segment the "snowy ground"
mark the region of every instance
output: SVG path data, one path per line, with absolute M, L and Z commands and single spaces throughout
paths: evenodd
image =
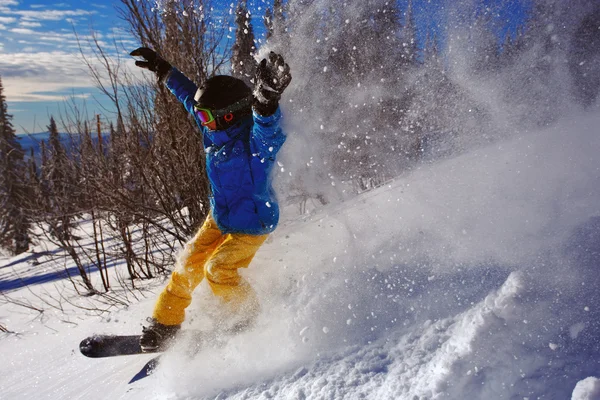
M 96 360 L 83 358 L 76 349 L 81 338 L 94 332 L 137 333 L 155 301 L 152 292 L 129 308 L 112 312 L 109 317 L 84 317 L 82 311 L 60 301 L 65 313 L 49 307 L 43 314 L 14 303 L 1 304 L 0 323 L 19 334 L 1 334 L 0 395 L 3 399 L 268 399 L 600 399 L 600 158 L 600 116 L 589 115 L 563 121 L 558 126 L 528 134 L 431 165 L 425 165 L 388 185 L 341 204 L 326 207 L 303 219 L 294 219 L 280 227 L 259 253 L 247 274 L 261 296 L 263 311 L 256 329 L 231 340 L 222 348 L 207 348 L 190 361 L 179 349 L 168 353 L 156 374 L 134 385 L 126 382 L 151 356 L 141 356 Z M 27 254 L 0 262 L 0 284 L 41 271 L 64 267 L 43 264 L 33 268 Z M 61 288 L 56 281 L 44 281 L 6 291 L 11 298 L 34 303 L 36 294 Z M 206 286 L 199 287 L 186 324 L 201 326 L 212 303 Z

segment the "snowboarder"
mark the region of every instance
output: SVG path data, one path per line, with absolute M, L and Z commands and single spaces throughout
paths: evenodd
M 236 321 L 233 329 L 241 329 L 252 324 L 259 310 L 258 300 L 253 289 L 238 273 L 238 269 L 248 267 L 256 252 L 278 224 L 279 209 L 269 177 L 276 155 L 286 138 L 279 125 L 281 113 L 278 103 L 283 92 L 291 80 L 290 68 L 281 56 L 272 52 L 258 64 L 253 89 L 237 78 L 221 75 L 212 77 L 200 88 L 153 50 L 142 47 L 130 52 L 131 56 L 143 58 L 134 65 L 156 73 L 158 77 L 194 117 L 203 134 L 207 173 L 212 192 L 210 213 L 196 235 L 186 244 L 168 283 L 156 302 L 149 326 L 144 328 L 139 342 L 144 351 L 152 351 L 165 347 L 178 331 L 185 317 L 185 308 L 191 304 L 193 290 L 206 278 L 214 294 L 223 300 L 224 319 Z

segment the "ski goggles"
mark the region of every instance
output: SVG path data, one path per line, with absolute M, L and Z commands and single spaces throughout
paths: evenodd
M 253 100 L 253 96 L 248 96 L 223 109 L 217 110 L 212 110 L 197 104 L 194 107 L 195 113 L 203 126 L 207 126 L 216 120 L 221 119 L 228 123 L 234 119 L 235 113 L 243 109 L 246 109 L 251 106 Z

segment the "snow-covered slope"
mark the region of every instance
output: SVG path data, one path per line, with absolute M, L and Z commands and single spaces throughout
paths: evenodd
M 190 361 L 180 349 L 169 353 L 155 376 L 128 387 L 126 381 L 150 356 L 97 360 L 84 359 L 77 351 L 78 340 L 92 332 L 138 332 L 155 299 L 151 296 L 128 309 L 112 313 L 110 319 L 71 317 L 71 323 L 62 323 L 54 316 L 37 315 L 11 304 L 1 305 L 0 322 L 23 334 L 3 336 L 0 347 L 5 360 L 0 366 L 2 399 L 190 398 L 279 399 L 438 399 L 599 399 L 600 355 L 600 205 L 599 116 L 589 115 L 567 120 L 548 130 L 527 134 L 432 165 L 425 165 L 388 185 L 281 226 L 261 250 L 246 275 L 261 296 L 263 311 L 256 329 L 230 340 L 224 346 L 206 349 Z M 207 321 L 213 304 L 204 285 L 200 286 L 186 323 L 197 327 Z M 0 271 L 24 269 L 27 264 L 7 259 Z M 27 299 L 32 294 L 24 287 L 9 294 Z

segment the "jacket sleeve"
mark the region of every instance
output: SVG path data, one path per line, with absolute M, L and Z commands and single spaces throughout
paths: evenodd
M 251 140 L 251 148 L 254 154 L 265 160 L 274 161 L 276 155 L 286 140 L 286 137 L 280 126 L 280 122 L 282 114 L 280 108 L 277 108 L 276 112 L 272 115 L 268 116 L 262 116 L 254 111 L 253 112 L 254 123 Z
M 170 90 L 185 107 L 187 111 L 195 117 L 194 108 L 195 102 L 194 97 L 197 90 L 197 86 L 182 73 L 180 71 L 173 67 L 167 76 L 165 80 L 167 88 Z

